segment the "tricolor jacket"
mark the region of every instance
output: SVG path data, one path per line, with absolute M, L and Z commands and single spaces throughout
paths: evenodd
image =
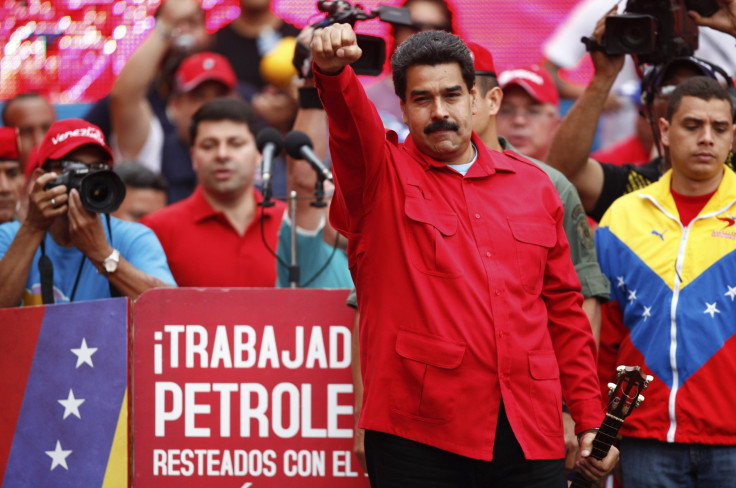
M 732 383 L 736 373 L 736 198 L 736 174 L 726 168 L 721 185 L 696 218 L 686 228 L 681 224 L 675 202 L 670 191 L 671 171 L 650 186 L 619 198 L 605 214 L 596 235 L 596 244 L 601 268 L 611 282 L 611 302 L 604 305 L 599 370 L 604 385 L 618 364 L 639 365 L 655 378 L 645 393 L 646 400 L 626 421 L 621 430 L 622 435 L 671 442 L 717 444 L 736 444 L 736 418 L 732 414 L 736 399 L 736 389 Z

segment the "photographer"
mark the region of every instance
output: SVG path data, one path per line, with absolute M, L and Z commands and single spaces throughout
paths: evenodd
M 589 156 L 597 124 L 612 86 L 624 62 L 624 56 L 610 56 L 602 50 L 593 50 L 591 57 L 595 70 L 593 77 L 581 96 L 573 105 L 563 119 L 552 141 L 546 162 L 564 173 L 577 189 L 586 212 L 595 220 L 599 220 L 612 202 L 622 195 L 646 186 L 659 179 L 663 171 L 670 168 L 666 153 L 641 166 L 629 164 L 619 166 L 597 161 Z M 664 116 L 670 89 L 692 76 L 705 76 L 716 78 L 714 66 L 691 56 L 679 56 L 655 67 L 642 83 L 645 115 L 650 119 L 654 133 L 655 144 L 659 144 L 659 135 L 656 129 L 658 120 Z M 616 12 L 612 9 L 598 21 L 592 37 L 601 44 L 605 31 L 605 19 Z M 725 164 L 733 169 L 733 162 L 730 157 Z
M 68 302 L 106 298 L 119 294 L 134 298 L 149 288 L 175 285 L 163 251 L 153 232 L 141 225 L 122 221 L 106 216 L 106 221 L 83 206 L 86 191 L 64 185 L 48 185 L 61 175 L 73 186 L 76 177 L 65 170 L 73 162 L 94 169 L 112 164 L 112 156 L 99 128 L 78 118 L 53 123 L 39 148 L 37 163 L 31 177 L 34 182 L 29 198 L 28 213 L 22 223 L 13 222 L 0 226 L 0 276 L 4 277 L 0 285 L 0 307 Z M 97 185 L 103 194 L 116 191 L 115 186 L 106 188 L 104 180 Z

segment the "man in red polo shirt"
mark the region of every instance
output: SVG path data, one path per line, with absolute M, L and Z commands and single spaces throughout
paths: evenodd
M 394 84 L 410 135 L 402 145 L 393 131 L 384 131 L 381 120 L 349 65 L 362 55 L 351 26 L 336 24 L 316 33 L 312 42 L 315 79 L 328 118 L 336 191 L 331 210 L 332 225 L 350 238 L 348 252 L 360 309 L 360 359 L 365 393 L 359 426 L 365 429 L 366 462 L 373 487 L 423 486 L 462 487 L 483 486 L 566 487 L 561 407 L 563 395 L 581 436 L 581 472 L 596 480 L 612 468 L 619 454 L 614 448 L 602 462 L 589 458 L 594 430 L 604 418 L 595 366 L 595 342 L 581 305 L 582 298 L 562 225 L 563 209 L 553 185 L 541 169 L 512 152 L 490 152 L 472 130 L 472 116 L 476 109 L 473 62 L 467 46 L 454 35 L 436 31 L 420 33 L 403 42 L 391 59 Z
M 244 287 L 274 287 L 276 282 L 276 266 L 273 252 L 277 246 L 277 237 L 285 207 L 283 202 L 275 201 L 273 206 L 263 207 L 258 205 L 264 198 L 253 186 L 255 171 L 261 161 L 255 140 L 257 125 L 255 113 L 247 102 L 231 98 L 220 98 L 208 102 L 193 115 L 190 138 L 192 161 L 199 183 L 193 194 L 187 198 L 144 217 L 141 222 L 154 230 L 165 250 L 170 267 L 179 286 Z

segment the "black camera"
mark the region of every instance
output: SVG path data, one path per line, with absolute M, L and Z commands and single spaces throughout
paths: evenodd
M 609 55 L 617 55 L 630 54 L 635 55 L 638 64 L 662 64 L 681 56 L 692 56 L 698 47 L 698 28 L 694 21 L 687 15 L 688 10 L 692 10 L 707 18 L 712 15 L 719 9 L 717 0 L 629 0 L 624 14 L 611 15 L 606 18 L 605 33 L 600 46 L 591 46 L 590 41 L 585 41 L 589 50 L 599 48 Z
M 382 5 L 370 12 L 366 12 L 360 4 L 353 5 L 345 0 L 319 0 L 316 5 L 319 11 L 327 13 L 327 17 L 312 26 L 317 27 L 324 27 L 336 23 L 346 23 L 354 26 L 355 22 L 378 17 L 381 21 L 401 26 L 412 26 L 411 14 L 408 8 Z M 356 74 L 360 75 L 377 76 L 382 74 L 386 56 L 386 45 L 384 40 L 380 37 L 358 34 L 357 38 L 358 44 L 362 51 L 362 57 L 351 65 Z
M 97 169 L 80 162 L 67 162 L 63 167 L 62 174 L 45 185 L 45 190 L 62 185 L 67 186 L 67 193 L 75 187 L 79 192 L 82 204 L 88 211 L 99 213 L 111 213 L 118 209 L 125 197 L 126 189 L 124 184 L 118 175 L 109 169 Z

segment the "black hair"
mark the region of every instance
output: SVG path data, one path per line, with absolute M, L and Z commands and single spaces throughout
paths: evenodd
M 480 97 L 485 97 L 488 92 L 494 88 L 499 87 L 498 79 L 495 75 L 481 74 L 476 74 L 475 79 L 476 88 Z
M 666 119 L 670 122 L 680 106 L 683 98 L 689 96 L 698 98 L 707 101 L 713 99 L 726 101 L 729 106 L 729 113 L 733 114 L 733 104 L 727 89 L 715 80 L 709 77 L 703 76 L 695 76 L 684 81 L 677 86 L 669 99 L 666 111 Z
M 166 192 L 168 188 L 168 184 L 165 178 L 161 175 L 155 173 L 139 163 L 134 161 L 127 161 L 113 165 L 113 170 L 121 179 L 124 184 L 133 188 L 140 189 L 152 189 Z
M 474 64 L 470 51 L 463 41 L 458 36 L 442 31 L 425 31 L 413 35 L 398 47 L 391 60 L 393 79 L 396 94 L 402 101 L 406 101 L 407 68 L 419 65 L 435 66 L 443 64 L 458 63 L 462 77 L 468 89 L 472 89 L 475 78 Z
M 243 123 L 247 125 L 251 133 L 256 137 L 258 130 L 258 120 L 254 110 L 250 104 L 242 99 L 230 97 L 219 97 L 208 102 L 195 112 L 190 125 L 190 144 L 193 145 L 197 135 L 199 123 L 205 121 L 221 121 L 226 120 Z

